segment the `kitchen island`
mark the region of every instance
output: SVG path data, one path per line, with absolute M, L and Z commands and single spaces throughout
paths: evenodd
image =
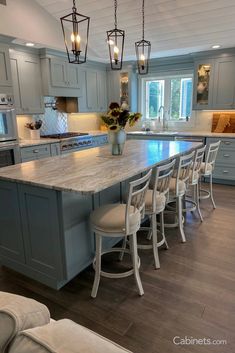
M 198 147 L 201 143 L 178 141 L 127 141 L 123 156 L 111 156 L 110 147 L 106 146 L 25 163 L 0 169 L 0 260 L 1 264 L 49 286 L 58 290 L 91 263 L 94 255 L 94 235 L 89 228 L 89 216 L 92 210 L 103 204 L 117 202 L 122 200 L 122 196 L 127 190 L 129 180 L 156 166 L 188 152 Z M 114 246 L 113 240 L 107 239 L 103 246 Z

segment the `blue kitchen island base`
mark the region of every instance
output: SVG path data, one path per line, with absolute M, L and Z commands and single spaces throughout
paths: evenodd
M 89 215 L 93 209 L 105 203 L 119 202 L 124 184 L 119 184 L 93 195 L 85 195 L 53 190 L 5 181 L 0 181 L 0 222 L 1 226 L 0 245 L 0 260 L 1 264 L 38 281 L 54 289 L 59 289 L 84 269 L 92 263 L 95 250 L 94 237 L 89 225 Z M 104 247 L 116 245 L 117 239 L 105 239 Z

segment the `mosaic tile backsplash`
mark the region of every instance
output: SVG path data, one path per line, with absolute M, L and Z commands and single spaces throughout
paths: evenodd
M 53 109 L 56 99 L 53 97 L 44 97 L 44 102 L 46 106 L 45 109 L 45 114 L 43 115 L 34 115 L 33 118 L 35 120 L 41 119 L 43 122 L 40 134 L 43 135 L 62 133 L 67 132 L 68 130 L 67 114 L 65 113 L 58 112 L 57 110 Z

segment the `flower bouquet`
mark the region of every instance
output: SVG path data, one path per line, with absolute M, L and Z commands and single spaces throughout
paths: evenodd
M 114 102 L 109 105 L 109 110 L 106 115 L 102 115 L 101 118 L 106 127 L 108 128 L 109 140 L 112 146 L 112 155 L 121 155 L 123 151 L 124 146 L 126 139 L 125 127 L 127 123 L 131 126 L 134 126 L 137 121 L 141 118 L 141 113 L 130 113 L 127 109 L 123 109 L 118 103 Z

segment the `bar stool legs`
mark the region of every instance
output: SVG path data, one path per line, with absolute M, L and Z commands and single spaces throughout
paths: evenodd
M 95 271 L 95 278 L 93 284 L 91 295 L 92 298 L 96 298 L 100 281 L 101 266 L 101 262 L 102 244 L 102 237 L 98 234 L 96 234 L 96 252 Z
M 216 206 L 213 195 L 213 188 L 212 173 L 210 176 L 210 196 L 212 204 L 214 209 L 216 209 Z
M 157 225 L 156 214 L 153 214 L 151 217 L 152 236 L 153 245 L 153 249 L 154 259 L 155 269 L 159 269 L 160 268 L 160 264 L 158 252 L 158 248 L 157 231 Z
M 136 233 L 129 237 L 129 239 L 130 249 L 132 258 L 132 262 L 133 266 L 135 280 L 138 288 L 139 294 L 141 297 L 144 293 L 144 292 L 142 284 L 140 277 L 139 270 L 138 261 L 137 242 L 137 238 Z
M 182 202 L 182 197 L 180 196 L 179 195 L 176 199 L 177 216 L 178 220 L 179 229 L 181 237 L 183 243 L 186 242 L 186 239 L 184 231 L 183 222 L 182 211 L 183 213 Z

